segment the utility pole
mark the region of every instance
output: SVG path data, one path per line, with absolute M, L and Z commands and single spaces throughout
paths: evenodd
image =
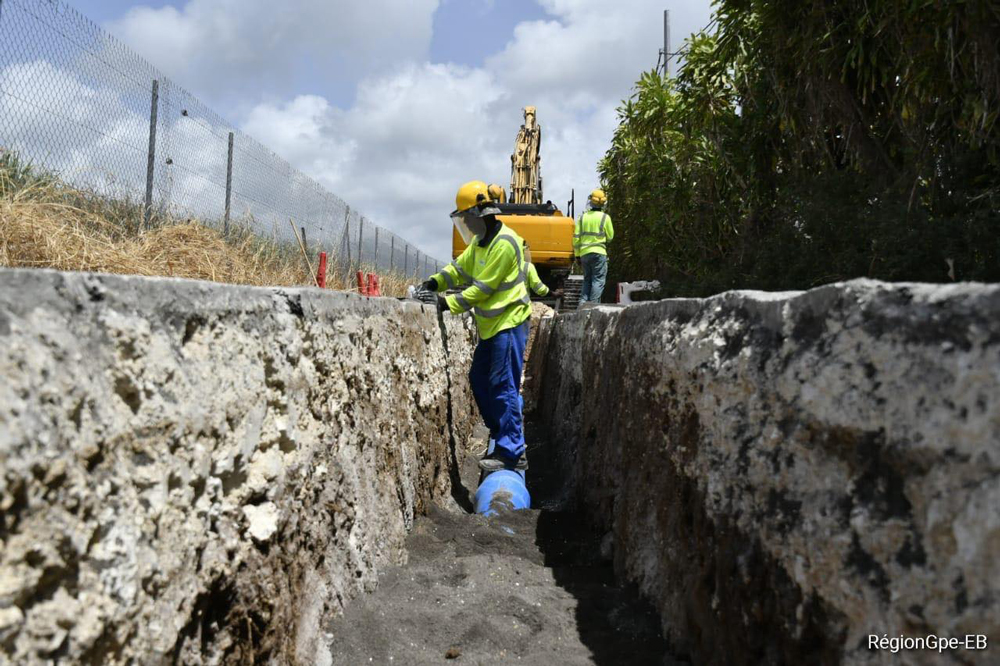
M 670 27 L 669 10 L 664 10 L 664 45 L 661 54 L 663 65 L 663 73 L 664 77 L 670 76 L 669 62 L 672 55 L 673 55 L 670 49 Z

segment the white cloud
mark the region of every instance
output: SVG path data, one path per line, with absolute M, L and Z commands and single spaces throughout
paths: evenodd
M 356 104 L 344 112 L 319 98 L 301 96 L 283 105 L 261 104 L 250 115 L 243 129 L 300 167 L 379 224 L 423 246 L 425 250 L 443 259 L 449 253 L 441 239 L 450 236 L 449 207 L 457 184 L 491 171 L 501 183 L 509 166 L 505 136 L 501 137 L 491 123 L 491 110 L 501 95 L 487 72 L 457 66 L 425 64 L 409 66 L 390 76 L 368 80 L 359 87 Z
M 232 95 L 256 103 L 264 96 L 262 92 L 282 94 L 292 80 L 306 77 L 317 89 L 344 84 L 352 85 L 360 78 L 403 60 L 424 59 L 430 44 L 432 16 L 439 0 L 287 0 L 278 4 L 264 0 L 189 0 L 180 10 L 170 5 L 159 8 L 136 6 L 108 27 L 168 75 L 194 90 L 211 92 L 218 100 Z
M 429 64 L 404 66 L 400 71 L 360 81 L 355 104 L 343 110 L 303 96 L 281 105 L 264 104 L 253 112 L 245 128 L 383 225 L 417 242 L 433 255 L 444 259 L 450 255 L 450 231 L 447 218 L 458 184 L 476 178 L 508 185 L 511 152 L 524 105 L 536 105 L 543 130 L 541 153 L 546 196 L 563 208 L 573 188 L 579 205 L 597 183 L 596 164 L 607 149 L 616 124 L 616 109 L 642 71 L 653 68 L 662 42 L 662 3 L 645 0 L 622 0 L 612 9 L 599 0 L 540 0 L 552 19 L 521 23 L 504 50 L 488 59 L 482 68 Z M 672 15 L 676 35 L 693 31 L 708 22 L 708 1 L 688 4 Z

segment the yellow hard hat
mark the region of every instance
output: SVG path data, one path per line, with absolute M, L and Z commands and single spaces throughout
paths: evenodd
M 590 202 L 594 205 L 602 206 L 606 203 L 607 199 L 603 189 L 596 189 L 591 192 L 589 198 Z
M 490 184 L 488 187 L 488 192 L 492 201 L 498 203 L 506 203 L 507 199 L 505 190 L 500 184 Z
M 452 214 L 453 216 L 468 210 L 480 204 L 489 202 L 491 200 L 487 185 L 484 181 L 469 181 L 462 185 L 459 189 L 456 196 L 456 209 Z

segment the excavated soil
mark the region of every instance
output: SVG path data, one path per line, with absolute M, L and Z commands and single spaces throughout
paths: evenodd
M 327 636 L 335 664 L 493 664 L 513 662 L 549 666 L 560 664 L 686 664 L 672 657 L 660 633 L 660 620 L 654 609 L 638 597 L 634 589 L 615 584 L 608 546 L 580 515 L 563 510 L 548 497 L 557 480 L 552 472 L 533 464 L 528 476 L 535 506 L 548 507 L 544 510 L 508 512 L 492 518 L 454 513 L 435 507 L 417 521 L 407 540 L 408 564 L 387 570 L 374 593 L 351 602 L 344 615 L 331 620 Z M 476 469 L 472 456 L 463 466 L 462 476 L 467 488 L 475 489 Z

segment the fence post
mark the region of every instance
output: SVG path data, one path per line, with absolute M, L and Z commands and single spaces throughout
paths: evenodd
M 231 200 L 232 178 L 234 140 L 234 132 L 228 132 L 228 149 L 227 166 L 226 187 L 225 202 L 224 225 L 224 235 L 228 235 L 228 230 L 230 219 Z
M 408 243 L 404 246 L 404 266 L 403 273 L 404 277 L 409 278 L 408 267 L 408 250 L 409 246 Z
M 303 226 L 300 227 L 303 246 L 304 251 L 307 256 L 308 254 L 308 248 L 306 234 L 306 228 Z
M 155 160 L 156 130 L 158 107 L 158 79 L 153 79 L 152 84 L 150 122 L 147 168 L 145 200 L 143 219 L 144 227 L 148 228 L 150 222 L 152 203 L 152 194 Z
M 350 233 L 350 207 L 346 205 L 345 214 L 345 222 L 344 243 L 346 248 L 347 256 L 346 268 L 347 272 L 347 284 L 350 284 L 351 270 L 351 259 L 350 248 L 351 244 Z
M 373 264 L 375 272 L 377 273 L 379 269 L 378 264 L 378 251 L 379 235 L 379 231 L 380 227 L 376 224 L 375 231 L 375 240 Z
M 364 222 L 364 218 L 360 216 L 359 227 L 359 233 L 358 256 L 358 268 L 360 271 L 362 264 L 362 245 Z
M 389 274 L 392 274 L 394 270 L 394 246 L 395 234 L 392 234 L 390 238 L 390 253 Z

